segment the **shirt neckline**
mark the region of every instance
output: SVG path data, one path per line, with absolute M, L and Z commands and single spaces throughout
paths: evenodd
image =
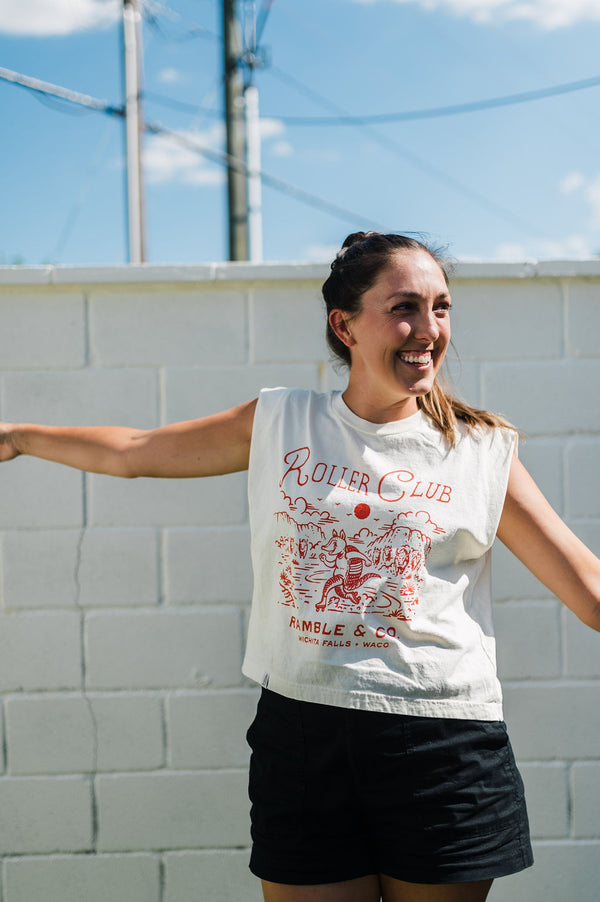
M 372 435 L 387 435 L 418 431 L 422 431 L 427 424 L 427 417 L 420 408 L 416 413 L 404 418 L 386 423 L 374 423 L 358 416 L 348 407 L 342 396 L 342 391 L 337 391 L 332 394 L 331 402 L 333 410 L 341 419 L 358 431 Z

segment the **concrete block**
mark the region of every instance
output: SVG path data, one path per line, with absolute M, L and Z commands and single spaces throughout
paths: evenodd
M 562 350 L 562 301 L 560 283 L 556 281 L 524 279 L 520 281 L 499 279 L 486 281 L 463 282 L 452 287 L 453 302 L 452 317 L 453 341 L 463 359 L 489 360 L 547 358 L 558 357 Z M 532 335 L 540 334 L 540 323 L 543 323 L 543 340 L 532 341 Z
M 94 725 L 90 708 L 82 697 L 55 697 L 45 694 L 41 697 L 31 698 L 9 698 L 6 702 L 7 763 L 9 774 L 41 774 L 83 772 L 92 770 L 94 763 Z
M 79 572 L 79 590 L 78 604 L 85 607 L 147 605 L 155 605 L 159 599 L 159 549 L 157 532 L 150 529 L 86 529 L 81 544 L 81 564 Z
M 488 365 L 484 366 L 483 405 L 487 408 L 503 414 L 527 435 L 541 435 L 600 430 L 600 406 L 596 403 L 600 390 L 600 361 L 569 359 L 546 362 L 525 362 Z M 531 332 L 527 337 L 531 340 Z
M 600 285 L 597 280 L 571 279 L 568 284 L 567 317 L 567 348 L 570 354 L 581 357 L 600 357 L 600 347 L 596 338 L 600 333 L 600 305 L 598 301 Z
M 76 575 L 77 551 L 81 530 L 47 530 L 7 532 L 0 538 L 2 558 L 2 597 L 5 608 L 13 610 L 24 608 L 53 608 L 69 607 L 74 604 L 77 593 Z
M 331 353 L 329 357 L 327 364 L 320 364 L 324 370 L 323 375 L 324 385 L 323 390 L 330 391 L 328 390 L 344 391 L 348 384 L 349 370 L 341 364 L 331 360 Z
M 554 681 L 536 684 L 532 683 L 504 684 L 505 716 L 517 760 L 571 760 L 579 758 L 597 758 L 600 743 L 600 723 L 593 713 L 597 711 L 600 703 L 600 682 L 582 682 L 567 684 Z
M 160 862 L 158 857 L 144 854 L 126 855 L 84 855 L 7 859 L 5 866 L 5 902 L 160 902 Z
M 599 633 L 585 625 L 571 612 L 565 612 L 564 621 L 565 663 L 565 673 L 566 677 L 585 678 L 600 677 L 600 637 Z
M 131 480 L 118 480 L 111 477 L 95 475 L 90 477 L 89 507 L 90 522 L 96 526 L 161 526 L 165 525 L 192 526 L 241 524 L 246 521 L 247 500 L 246 477 L 243 472 L 206 479 L 157 479 L 143 478 Z
M 8 769 L 14 774 L 86 772 L 96 770 L 141 770 L 159 768 L 164 762 L 163 734 L 161 704 L 159 698 L 134 695 L 91 696 L 86 699 L 81 696 L 51 696 L 45 693 L 42 697 L 20 698 L 9 698 L 6 703 Z
M 82 606 L 86 607 L 152 605 L 157 603 L 159 596 L 158 573 L 158 538 L 155 530 L 133 529 L 86 529 L 82 530 L 43 530 L 31 532 L 20 531 L 5 534 L 1 540 L 3 559 L 2 575 L 4 604 L 9 609 Z
M 167 724 L 170 766 L 177 769 L 191 768 L 247 767 L 249 760 L 249 748 L 245 740 L 246 732 L 254 717 L 259 692 L 246 690 L 231 692 L 210 692 L 199 694 L 170 695 L 167 701 Z
M 5 726 L 5 721 L 6 717 L 5 713 L 4 704 L 0 702 L 0 744 L 1 742 L 0 751 L 0 774 L 4 773 L 6 769 L 6 740 L 5 735 L 6 731 Z M 0 893 L 0 900 L 2 898 Z
M 600 880 L 600 843 L 563 840 L 534 842 L 535 865 L 523 872 L 495 881 L 488 897 L 489 902 L 564 902 L 569 899 L 575 902 L 596 902 Z
M 584 543 L 588 547 L 598 556 L 600 556 L 600 521 L 586 521 L 570 520 L 568 524 L 572 530 Z
M 251 599 L 253 578 L 250 551 L 250 536 L 248 527 L 214 529 L 169 529 L 166 534 L 166 561 L 165 568 L 166 598 L 171 603 L 189 603 L 246 602 Z
M 600 761 L 575 763 L 572 768 L 573 794 L 573 836 L 578 837 L 593 838 L 600 839 Z
M 329 354 L 325 339 L 326 318 L 324 304 L 319 291 L 314 287 L 287 287 L 284 293 L 279 286 L 255 287 L 253 294 L 251 329 L 251 346 L 253 350 L 253 361 L 257 363 L 274 362 L 298 362 L 328 360 Z
M 532 838 L 556 838 L 569 836 L 569 802 L 567 765 L 560 763 L 533 763 L 520 765 L 519 769 L 523 778 Z
M 173 422 L 201 417 L 222 411 L 238 405 L 257 396 L 262 388 L 284 386 L 320 390 L 319 369 L 317 364 L 286 365 L 282 364 L 270 366 L 169 368 L 166 372 L 166 422 Z
M 532 575 L 530 571 L 497 539 L 494 544 L 492 555 L 492 594 L 494 599 L 498 601 L 521 599 L 547 599 L 551 597 L 548 589 Z
M 4 854 L 14 854 L 86 851 L 90 849 L 92 838 L 92 811 L 91 788 L 89 780 L 80 776 L 62 777 L 5 777 L 0 780 L 0 846 Z
M 80 616 L 73 612 L 35 612 L 37 613 L 0 614 L 0 691 L 23 691 L 73 689 L 81 685 L 81 659 Z
M 240 291 L 213 288 L 196 290 L 173 285 L 169 287 L 138 289 L 93 290 L 90 296 L 91 347 L 92 361 L 103 366 L 146 366 L 242 363 L 247 360 L 247 320 L 245 295 Z
M 156 371 L 133 369 L 89 370 L 73 372 L 57 372 L 6 374 L 3 379 L 2 396 L 2 416 L 9 422 L 42 423 L 66 426 L 77 425 L 115 425 L 149 429 L 158 425 L 158 375 Z
M 117 614 L 99 613 L 90 614 L 86 620 L 87 675 L 88 687 L 96 689 L 118 689 L 191 688 L 239 685 L 241 662 L 241 619 L 238 612 L 230 609 L 216 610 L 162 610 L 154 612 L 121 612 Z
M 457 355 L 451 348 L 446 357 L 443 371 L 449 389 L 459 398 L 474 406 L 481 406 L 480 398 L 481 394 L 481 364 L 463 359 L 461 355 Z
M 82 496 L 83 474 L 76 470 L 33 458 L 20 457 L 0 468 L 0 491 L 2 498 L 0 513 L 0 528 L 7 529 L 61 527 L 79 526 L 82 522 Z
M 248 865 L 250 854 L 248 850 L 215 851 L 194 852 L 170 852 L 165 857 L 166 891 L 165 902 L 190 902 L 200 900 L 199 887 L 202 887 L 202 899 L 224 902 L 262 902 L 263 897 L 260 882 L 249 870 Z
M 98 844 L 101 851 L 147 850 L 210 847 L 232 848 L 248 844 L 249 826 L 247 791 L 247 771 L 219 771 L 196 773 L 169 773 L 161 772 L 145 775 L 126 775 L 100 776 L 97 780 L 97 795 L 99 822 Z
M 564 510 L 564 480 L 563 453 L 564 445 L 559 441 L 548 439 L 526 439 L 519 443 L 519 458 L 554 509 L 561 515 Z
M 120 694 L 94 696 L 90 698 L 97 729 L 98 745 L 96 766 L 98 770 L 109 771 L 148 770 L 163 767 L 165 759 L 163 716 L 161 699 L 155 696 Z
M 558 678 L 562 675 L 560 615 L 559 602 L 534 602 L 518 601 L 501 603 L 494 606 L 494 619 L 497 643 L 498 668 L 501 679 Z
M 569 488 L 568 501 L 568 515 L 573 518 L 582 517 L 600 517 L 600 480 L 598 480 L 598 461 L 600 457 L 600 440 L 590 438 L 574 440 L 569 444 L 566 454 L 567 484 Z
M 84 302 L 82 292 L 59 292 L 41 287 L 34 291 L 17 290 L 0 294 L 0 356 L 1 366 L 8 369 L 68 367 L 82 367 L 85 362 L 85 341 Z

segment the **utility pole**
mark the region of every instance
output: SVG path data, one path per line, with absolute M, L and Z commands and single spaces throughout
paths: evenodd
M 145 261 L 142 173 L 141 168 L 141 140 L 142 128 L 141 105 L 141 14 L 139 10 L 139 0 L 123 0 L 123 24 L 125 99 L 125 115 L 127 198 L 128 240 L 128 258 L 130 263 L 141 263 Z
M 256 5 L 255 0 L 245 0 L 245 44 L 244 61 L 246 69 L 246 77 L 244 83 L 244 107 L 246 130 L 246 163 L 249 258 L 251 262 L 262 262 L 263 255 L 262 236 L 262 187 L 260 171 L 261 167 L 261 144 L 258 88 L 254 84 L 255 68 L 264 66 L 264 60 L 258 56 L 257 40 Z
M 240 68 L 242 53 L 241 32 L 236 14 L 237 0 L 223 0 L 224 85 L 226 124 L 226 149 L 228 155 L 244 165 L 246 158 L 246 124 L 244 106 L 243 82 Z M 228 168 L 228 218 L 229 260 L 249 260 L 248 211 L 247 180 L 243 168 L 237 169 L 230 164 Z

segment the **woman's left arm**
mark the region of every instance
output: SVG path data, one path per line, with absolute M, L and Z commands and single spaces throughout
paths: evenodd
M 497 534 L 500 539 L 507 547 L 545 586 L 576 614 L 578 618 L 593 629 L 600 631 L 600 560 L 581 542 L 556 513 L 519 460 L 515 457 L 512 461 L 505 502 Z

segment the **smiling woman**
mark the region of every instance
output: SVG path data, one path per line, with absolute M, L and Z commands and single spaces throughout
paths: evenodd
M 249 780 L 253 846 L 249 867 L 261 880 L 267 902 L 484 902 L 494 879 L 529 867 L 532 858 L 523 788 L 504 724 L 491 612 L 490 554 L 495 535 L 586 624 L 600 631 L 600 561 L 576 538 L 547 503 L 516 457 L 517 432 L 497 416 L 462 404 L 442 387 L 439 374 L 450 338 L 450 297 L 446 265 L 439 253 L 405 236 L 362 232 L 348 237 L 324 286 L 330 343 L 350 367 L 346 391 L 321 393 L 287 388 L 263 389 L 259 398 L 215 415 L 149 430 L 108 427 L 70 427 L 0 424 L 0 460 L 28 454 L 94 472 L 118 476 L 193 477 L 247 470 L 254 588 L 243 673 L 263 688 L 248 738 L 252 751 Z

